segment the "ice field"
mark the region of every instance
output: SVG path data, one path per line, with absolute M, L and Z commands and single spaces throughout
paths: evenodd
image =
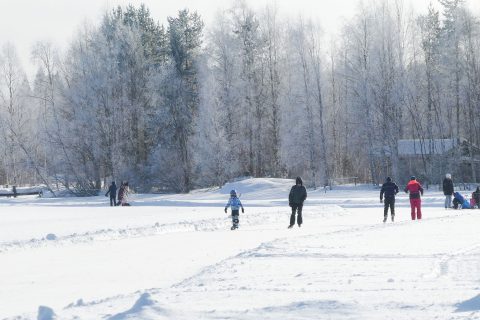
M 364 186 L 339 187 L 329 192 L 308 190 L 302 228 L 287 229 L 289 221 L 288 192 L 294 181 L 278 179 L 244 179 L 219 189 L 201 190 L 182 195 L 134 195 L 130 197 L 131 207 L 109 207 L 105 197 L 51 199 L 30 197 L 0 200 L 0 319 L 237 319 L 480 319 L 480 210 L 444 210 L 443 194 L 437 190 L 426 190 L 422 202 L 424 219 L 411 222 L 407 195 L 402 192 L 397 199 L 396 219 L 383 224 L 383 206 L 379 201 L 379 190 Z M 231 188 L 240 192 L 245 211 L 240 217 L 240 229 L 230 231 L 231 219 L 223 211 Z

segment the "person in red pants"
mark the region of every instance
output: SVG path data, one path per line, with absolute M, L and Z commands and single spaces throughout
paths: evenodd
M 423 195 L 423 189 L 420 183 L 416 180 L 415 176 L 412 176 L 404 191 L 409 194 L 411 209 L 411 216 L 412 220 L 419 219 L 423 218 L 422 217 L 421 210 L 421 199 L 420 195 L 424 196 Z

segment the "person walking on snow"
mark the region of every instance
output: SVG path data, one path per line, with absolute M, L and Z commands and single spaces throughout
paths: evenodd
M 117 187 L 115 183 L 115 181 L 112 181 L 111 185 L 110 185 L 108 190 L 106 194 L 105 195 L 107 198 L 110 194 L 110 206 L 115 206 L 117 205 L 116 201 L 116 197 Z
M 243 214 L 244 212 L 244 208 L 240 200 L 237 196 L 237 194 L 235 190 L 231 190 L 230 193 L 230 197 L 227 204 L 226 205 L 224 210 L 226 214 L 227 212 L 228 207 L 231 207 L 232 224 L 231 230 L 234 230 L 238 228 L 239 222 L 239 208 L 241 208 Z
M 452 206 L 452 196 L 454 193 L 454 188 L 452 179 L 450 174 L 447 173 L 443 181 L 443 192 L 445 196 L 445 209 L 453 207 Z
M 293 186 L 289 194 L 289 206 L 291 207 L 292 211 L 288 228 L 292 228 L 295 223 L 295 215 L 297 212 L 297 223 L 300 228 L 303 221 L 302 216 L 302 212 L 303 204 L 307 196 L 306 188 L 303 186 L 303 182 L 301 178 L 297 176 L 296 181 L 296 185 Z
M 386 177 L 386 182 L 382 185 L 380 193 L 380 200 L 381 204 L 383 201 L 383 197 L 385 194 L 384 209 L 384 218 L 383 222 L 385 223 L 387 219 L 388 215 L 388 208 L 390 207 L 391 218 L 392 222 L 394 221 L 395 211 L 395 196 L 399 191 L 399 190 L 398 186 L 394 183 L 390 177 Z
M 117 205 L 120 206 L 129 206 L 128 200 L 127 202 L 129 192 L 128 181 L 123 181 L 118 192 L 118 200 Z
M 415 176 L 412 176 L 404 191 L 410 194 L 411 215 L 412 220 L 415 220 L 416 218 L 420 220 L 422 218 L 421 209 L 421 194 L 423 197 L 423 189 L 420 183 L 416 180 Z M 415 212 L 415 208 L 416 210 L 416 215 Z

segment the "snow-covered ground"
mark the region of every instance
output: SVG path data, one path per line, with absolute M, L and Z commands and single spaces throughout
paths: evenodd
M 292 180 L 270 179 L 247 179 L 226 185 L 222 189 L 201 190 L 185 195 L 135 195 L 131 197 L 132 207 L 109 208 L 105 197 L 54 199 L 28 197 L 0 199 L 0 319 L 277 319 L 480 319 L 480 210 L 444 210 L 443 195 L 437 191 L 426 191 L 423 201 L 423 221 L 411 221 L 407 197 L 404 193 L 397 198 L 396 221 L 383 224 L 383 208 L 379 201 L 379 191 L 369 187 L 343 187 L 327 192 L 310 190 L 304 209 L 304 226 L 287 229 L 289 214 L 287 199 Z M 240 230 L 230 231 L 230 219 L 222 210 L 233 187 L 240 193 L 246 212 L 240 215 Z

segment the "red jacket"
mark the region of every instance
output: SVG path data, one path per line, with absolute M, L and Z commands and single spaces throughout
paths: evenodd
M 410 199 L 416 199 L 420 198 L 420 193 L 423 197 L 423 189 L 419 182 L 415 180 L 411 180 L 407 185 L 404 191 L 407 193 L 409 192 L 410 194 Z

